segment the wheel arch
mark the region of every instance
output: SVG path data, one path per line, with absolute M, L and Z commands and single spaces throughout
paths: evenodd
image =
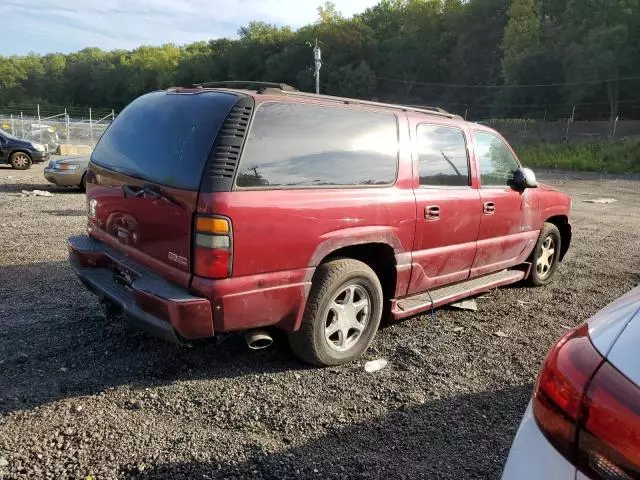
M 567 215 L 555 215 L 545 220 L 545 223 L 550 223 L 556 226 L 560 232 L 561 238 L 561 247 L 560 252 L 559 261 L 563 260 L 568 250 L 571 243 L 572 233 L 571 225 L 569 223 Z
M 325 263 L 338 258 L 349 258 L 361 261 L 370 267 L 378 277 L 381 284 L 384 296 L 387 299 L 394 298 L 396 289 L 397 279 L 397 263 L 395 251 L 393 247 L 387 243 L 379 242 L 366 242 L 353 244 L 337 248 L 327 253 L 318 261 L 317 265 Z
M 16 153 L 22 153 L 26 154 L 29 158 L 31 162 L 33 162 L 33 158 L 30 152 L 26 149 L 20 147 L 16 147 L 12 149 L 8 152 L 7 159 L 9 159 Z

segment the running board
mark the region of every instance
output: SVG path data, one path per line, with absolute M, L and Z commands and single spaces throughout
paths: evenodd
M 398 300 L 393 302 L 392 307 L 392 316 L 396 319 L 402 319 L 428 310 L 437 307 L 451 303 L 464 298 L 478 294 L 497 287 L 515 283 L 525 278 L 527 272 L 520 270 L 504 270 L 499 272 L 465 281 L 452 285 L 440 287 L 424 293 Z

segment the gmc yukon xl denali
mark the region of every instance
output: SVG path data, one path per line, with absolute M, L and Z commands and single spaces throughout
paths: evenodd
M 81 281 L 108 305 L 162 338 L 186 344 L 224 332 L 245 332 L 257 347 L 270 341 L 268 331 L 253 335 L 265 326 L 286 330 L 294 353 L 315 365 L 335 365 L 358 358 L 371 344 L 383 315 L 396 321 L 502 285 L 525 280 L 536 287 L 550 282 L 571 242 L 570 197 L 551 187 L 537 184 L 534 174 L 522 166 L 506 141 L 497 132 L 438 109 L 424 109 L 302 93 L 284 85 L 253 82 L 250 86 L 209 84 L 152 92 L 133 101 L 109 127 L 94 150 L 86 177 L 88 233 L 69 239 L 70 261 Z

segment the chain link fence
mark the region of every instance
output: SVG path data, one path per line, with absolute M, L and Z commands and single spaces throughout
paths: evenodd
M 0 108 L 0 128 L 18 138 L 40 143 L 48 147 L 50 152 L 56 154 L 89 154 L 105 130 L 115 117 L 115 112 L 110 109 L 70 108 L 52 106 L 29 105 Z
M 115 112 L 111 109 L 96 109 L 76 107 L 67 108 L 59 106 L 29 105 L 18 105 L 10 107 L 0 107 L 0 128 L 19 138 L 44 144 L 48 146 L 50 152 L 66 154 L 89 154 L 105 130 L 115 117 Z M 489 126 L 497 130 L 514 145 L 534 145 L 538 143 L 560 143 L 590 141 L 617 140 L 631 138 L 640 138 L 640 121 L 624 120 L 614 122 L 604 121 L 575 121 L 571 119 L 549 121 L 542 118 L 530 119 L 493 119 L 477 122 Z
M 518 145 L 530 145 L 540 143 L 560 143 L 594 141 L 617 140 L 632 138 L 640 138 L 640 121 L 630 120 L 619 121 L 614 123 L 607 121 L 559 121 L 547 122 L 536 120 L 489 120 L 481 123 L 489 126 L 500 132 L 510 143 Z

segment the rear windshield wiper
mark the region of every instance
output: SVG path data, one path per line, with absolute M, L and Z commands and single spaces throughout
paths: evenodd
M 144 184 L 141 186 L 129 185 L 125 184 L 121 186 L 124 198 L 153 198 L 162 200 L 168 203 L 182 207 L 180 203 L 164 194 L 155 186 L 148 184 Z

